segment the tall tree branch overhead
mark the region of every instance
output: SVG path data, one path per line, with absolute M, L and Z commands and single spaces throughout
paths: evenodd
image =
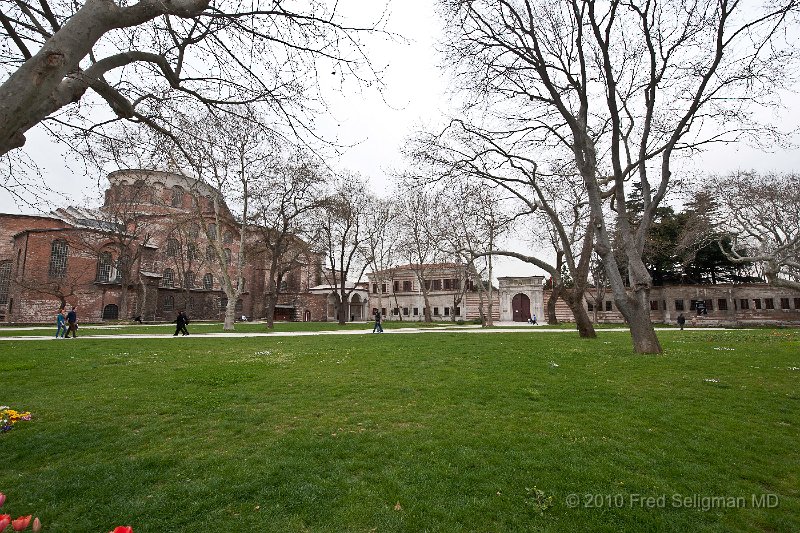
M 383 18 L 364 26 L 349 24 L 337 11 L 337 5 L 318 0 L 289 5 L 282 1 L 241 3 L 233 0 L 141 0 L 137 2 L 98 0 L 71 2 L 64 0 L 17 1 L 0 3 L 0 77 L 0 156 L 24 146 L 29 129 L 58 115 L 58 120 L 86 130 L 112 116 L 168 130 L 183 100 L 192 99 L 212 108 L 223 109 L 230 104 L 261 103 L 270 108 L 275 122 L 294 134 L 314 135 L 313 116 L 320 110 L 319 77 L 323 72 L 380 84 L 380 74 L 369 62 L 361 38 L 367 33 L 382 32 Z M 103 102 L 112 114 L 95 108 Z M 94 91 L 101 99 L 87 97 Z

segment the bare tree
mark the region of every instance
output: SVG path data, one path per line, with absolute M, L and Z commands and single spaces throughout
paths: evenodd
M 251 201 L 253 184 L 269 174 L 275 160 L 274 138 L 271 131 L 262 126 L 257 112 L 250 106 L 240 110 L 240 116 L 227 114 L 221 115 L 208 114 L 194 117 L 187 116 L 181 130 L 187 133 L 177 141 L 191 150 L 165 150 L 169 154 L 184 156 L 173 161 L 181 168 L 189 168 L 192 179 L 187 180 L 193 199 L 192 221 L 200 225 L 206 235 L 218 268 L 218 276 L 227 300 L 225 307 L 224 330 L 234 330 L 236 304 L 244 290 L 250 222 L 252 216 Z M 235 258 L 231 245 L 238 240 Z M 232 215 L 230 205 L 237 209 L 237 216 Z
M 55 212 L 78 226 L 89 223 L 94 231 L 80 235 L 76 239 L 76 245 L 95 256 L 104 271 L 98 273 L 98 281 L 118 283 L 120 287 L 119 309 L 122 314 L 128 312 L 128 292 L 137 280 L 137 267 L 142 255 L 142 247 L 147 244 L 155 230 L 150 217 L 142 208 L 151 202 L 150 191 L 142 181 L 138 183 L 113 197 L 108 197 L 101 208 L 91 210 L 92 219 L 80 221 L 69 209 L 60 209 Z M 141 314 L 143 302 L 137 300 L 135 314 Z M 112 256 L 106 255 L 113 251 Z
M 485 110 L 494 122 L 486 128 L 497 139 L 525 143 L 530 151 L 514 155 L 547 160 L 549 155 L 568 153 L 584 183 L 590 206 L 596 251 L 603 261 L 618 309 L 629 323 L 636 353 L 661 353 L 661 348 L 649 316 L 649 294 L 652 281 L 642 258 L 648 230 L 671 181 L 673 156 L 699 149 L 711 143 L 737 140 L 745 136 L 775 139 L 781 134 L 773 126 L 756 124 L 750 111 L 759 106 L 775 104 L 777 89 L 791 80 L 797 49 L 780 30 L 795 19 L 799 8 L 796 0 L 771 1 L 757 7 L 729 0 L 701 0 L 686 6 L 683 2 L 570 0 L 565 2 L 464 0 L 441 2 L 448 25 L 447 58 L 468 98 L 468 109 Z M 626 186 L 635 177 L 642 185 L 643 213 L 637 225 L 630 222 L 626 208 Z M 612 228 L 619 232 L 619 254 L 625 258 L 629 286 L 620 270 L 613 244 Z M 610 201 L 611 211 L 603 209 Z
M 730 241 L 719 240 L 719 246 L 728 258 L 735 263 L 760 263 L 767 282 L 775 286 L 800 289 L 800 175 L 793 173 L 780 174 L 776 173 L 762 174 L 738 171 L 728 175 L 715 177 L 710 183 L 719 209 L 717 226 Z
M 400 234 L 398 249 L 400 255 L 409 266 L 416 279 L 422 293 L 424 302 L 423 316 L 425 322 L 432 322 L 432 308 L 430 304 L 430 295 L 432 288 L 430 274 L 437 269 L 436 263 L 442 259 L 443 255 L 439 243 L 440 236 L 435 233 L 435 218 L 439 216 L 440 207 L 437 195 L 411 183 L 401 184 L 396 202 L 398 210 L 397 222 Z
M 360 282 L 369 263 L 370 252 L 367 240 L 367 214 L 372 209 L 371 205 L 372 197 L 365 182 L 360 176 L 350 173 L 343 173 L 336 178 L 327 194 L 322 200 L 316 216 L 315 227 L 318 245 L 327 258 L 327 268 L 322 271 L 326 282 L 332 287 L 336 303 L 339 324 L 344 325 L 348 318 L 349 305 L 352 293 Z
M 399 259 L 398 244 L 399 238 L 396 200 L 391 199 L 375 199 L 366 215 L 366 248 L 368 252 L 368 263 L 374 274 L 373 279 L 376 286 L 372 293 L 377 298 L 375 306 L 378 310 L 383 309 L 384 285 L 391 283 L 394 277 L 395 268 Z M 403 314 L 398 317 L 403 321 Z
M 311 248 L 302 238 L 309 238 L 313 212 L 320 204 L 322 192 L 320 185 L 324 175 L 320 162 L 302 153 L 297 153 L 287 161 L 283 162 L 256 181 L 251 191 L 254 207 L 253 230 L 256 241 L 253 246 L 254 254 L 263 253 L 267 263 L 266 270 L 267 295 L 266 310 L 267 328 L 274 328 L 274 314 L 284 277 L 311 253 Z
M 80 2 L 59 2 L 45 0 L 4 2 L 0 11 L 3 81 L 0 90 L 0 155 L 24 145 L 26 131 L 45 120 L 50 128 L 60 124 L 90 132 L 100 131 L 108 121 L 127 120 L 145 124 L 168 134 L 186 99 L 217 108 L 232 104 L 260 102 L 270 107 L 288 129 L 313 134 L 309 117 L 315 113 L 310 95 L 319 88 L 318 72 L 332 72 L 342 78 L 374 80 L 379 78 L 366 59 L 359 36 L 379 30 L 382 21 L 363 27 L 352 26 L 324 1 L 312 1 L 290 6 L 283 2 L 248 2 L 196 0 L 141 0 L 134 2 L 87 0 Z M 103 105 L 104 109 L 72 105 L 82 100 Z M 100 98 L 87 98 L 88 89 Z

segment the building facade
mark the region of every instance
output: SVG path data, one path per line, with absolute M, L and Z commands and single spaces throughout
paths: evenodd
M 369 289 L 369 307 L 372 315 L 378 310 L 387 320 L 408 320 L 417 321 L 424 320 L 425 308 L 429 307 L 432 320 L 476 320 L 488 314 L 491 300 L 491 313 L 496 320 L 500 318 L 499 296 L 496 288 L 480 290 L 465 266 L 452 263 L 422 265 L 406 265 L 367 274 Z
M 267 254 L 258 244 L 258 228 L 246 228 L 243 244 L 239 225 L 218 192 L 206 184 L 185 176 L 164 172 L 144 170 L 124 170 L 110 173 L 103 206 L 96 209 L 66 208 L 41 216 L 0 214 L 0 323 L 50 322 L 61 305 L 77 306 L 81 321 L 94 322 L 139 316 L 148 321 L 172 320 L 179 309 L 196 319 L 221 319 L 228 301 L 223 288 L 223 268 L 235 277 L 237 256 L 244 245 L 246 259 L 242 270 L 244 289 L 236 305 L 236 316 L 264 318 L 268 286 Z M 325 299 L 308 291 L 321 280 L 321 257 L 309 252 L 298 255 L 281 281 L 275 318 L 293 320 L 323 320 L 326 312 Z

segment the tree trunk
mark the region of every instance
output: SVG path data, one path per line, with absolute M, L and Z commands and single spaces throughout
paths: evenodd
M 345 325 L 347 321 L 347 302 L 344 297 L 343 298 L 340 294 L 339 301 L 337 304 L 338 310 L 338 325 Z
M 231 331 L 235 330 L 235 309 L 236 303 L 238 296 L 229 297 L 225 312 L 224 322 L 223 329 L 226 331 Z
M 423 289 L 424 307 L 424 321 L 429 323 L 432 322 L 432 310 L 430 304 L 428 292 L 427 290 Z
M 583 296 L 585 291 L 580 289 L 565 289 L 563 293 L 563 297 L 573 314 L 580 337 L 585 338 L 596 338 L 597 336 L 591 320 L 586 309 L 583 304 Z
M 274 317 L 275 309 L 277 301 L 277 294 L 272 290 L 267 296 L 267 303 L 265 311 L 266 315 L 267 329 L 274 329 Z
M 548 299 L 546 307 L 547 317 L 547 321 L 548 325 L 555 325 L 559 324 L 556 313 L 556 306 L 557 300 L 559 296 L 559 291 L 556 287 L 555 283 L 551 283 L 552 287 L 551 294 Z
M 628 321 L 630 326 L 632 339 L 636 353 L 645 354 L 658 354 L 662 352 L 661 346 L 650 318 L 649 307 L 649 290 L 635 291 L 634 298 L 628 298 L 627 301 L 631 304 L 628 313 L 623 313 Z

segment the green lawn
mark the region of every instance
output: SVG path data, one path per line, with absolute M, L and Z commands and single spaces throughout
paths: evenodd
M 0 436 L 0 490 L 9 496 L 2 513 L 40 515 L 46 531 L 107 533 L 115 525 L 132 525 L 136 533 L 184 531 L 236 532 L 289 531 L 483 531 L 800 531 L 800 333 L 796 330 L 659 332 L 666 353 L 661 356 L 633 356 L 627 332 L 601 332 L 597 340 L 582 340 L 569 333 L 432 334 L 208 339 L 94 339 L 0 342 L 0 404 L 33 412 L 33 419 Z M 755 508 L 752 496 L 777 495 L 777 508 Z M 709 497 L 745 498 L 743 507 L 725 506 Z M 568 495 L 579 494 L 578 508 L 567 506 Z

